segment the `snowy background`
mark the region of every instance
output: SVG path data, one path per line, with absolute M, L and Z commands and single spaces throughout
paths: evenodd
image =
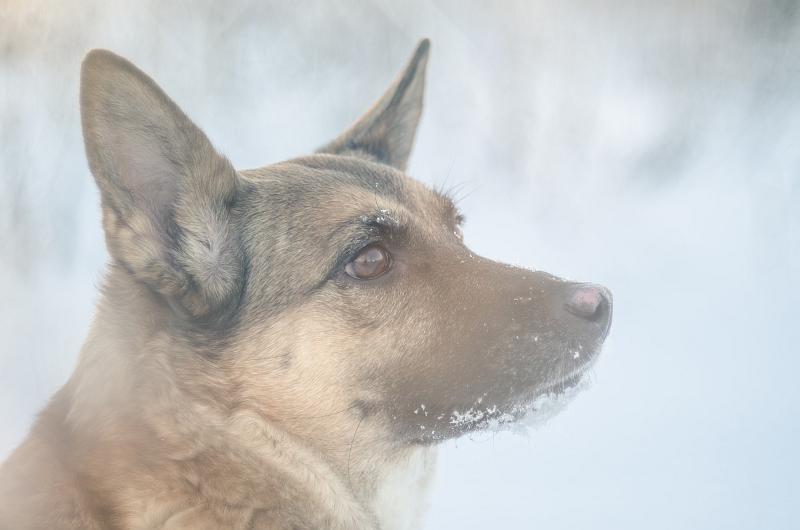
M 546 427 L 526 438 L 507 433 L 460 439 L 444 445 L 425 529 L 579 529 L 800 528 L 800 115 L 800 3 L 793 0 L 627 1 L 556 0 L 463 2 L 454 0 L 313 2 L 197 1 L 164 2 L 0 0 L 0 459 L 20 441 L 38 409 L 70 373 L 90 319 L 104 260 L 97 194 L 84 160 L 77 102 L 79 61 L 89 47 L 110 47 L 153 75 L 240 169 L 307 153 L 335 136 L 386 87 L 422 35 L 432 39 L 425 110 L 409 172 L 429 184 L 460 185 L 467 243 L 481 254 L 608 286 L 616 300 L 612 334 L 593 374 L 594 385 Z

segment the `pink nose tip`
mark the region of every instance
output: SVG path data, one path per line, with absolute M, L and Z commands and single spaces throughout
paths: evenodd
M 590 285 L 583 285 L 574 290 L 565 305 L 566 309 L 571 313 L 582 318 L 589 319 L 593 317 L 597 312 L 603 300 L 603 295 L 597 287 Z

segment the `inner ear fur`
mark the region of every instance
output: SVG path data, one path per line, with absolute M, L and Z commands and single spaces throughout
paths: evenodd
M 405 171 L 412 149 L 414 138 L 421 114 L 423 105 L 426 66 L 429 53 L 430 43 L 427 38 L 421 40 L 402 71 L 382 95 L 343 133 L 330 143 L 321 148 L 316 152 L 359 157 L 382 163 Z
M 230 218 L 230 208 L 236 196 L 238 176 L 228 159 L 218 153 L 206 136 L 151 78 L 127 60 L 107 50 L 96 49 L 89 52 L 82 63 L 80 96 L 82 128 L 89 167 L 100 190 L 106 241 L 110 255 L 137 279 L 165 297 L 174 307 L 193 319 L 208 320 L 230 310 L 238 298 L 243 282 L 243 258 Z

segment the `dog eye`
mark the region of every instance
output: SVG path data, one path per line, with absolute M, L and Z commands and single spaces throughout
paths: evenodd
M 454 233 L 458 239 L 463 240 L 463 233 L 462 229 L 460 225 L 456 224 L 454 229 Z
M 388 270 L 391 264 L 390 258 L 388 254 L 385 250 L 378 246 L 373 245 L 365 248 L 350 262 L 345 266 L 345 272 L 350 276 L 357 279 L 364 280 L 372 279 L 382 274 Z

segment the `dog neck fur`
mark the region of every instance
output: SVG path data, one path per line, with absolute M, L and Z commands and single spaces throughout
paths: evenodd
M 276 528 L 298 524 L 329 528 L 402 530 L 416 527 L 425 507 L 425 494 L 435 468 L 435 447 L 404 446 L 350 455 L 349 467 L 358 472 L 359 480 L 351 482 L 339 456 L 327 454 L 252 410 L 244 409 L 231 413 L 193 395 L 207 390 L 180 387 L 175 372 L 190 369 L 171 361 L 179 348 L 165 326 L 153 328 L 153 322 L 167 322 L 168 307 L 120 268 L 112 265 L 104 291 L 126 298 L 125 305 L 104 295 L 98 303 L 98 314 L 78 362 L 81 368 L 67 384 L 61 397 L 71 394 L 66 423 L 69 432 L 80 433 L 79 443 L 98 472 L 90 487 L 121 519 L 115 522 L 129 528 L 197 528 L 207 524 L 232 528 L 257 523 Z M 142 455 L 149 476 L 135 476 L 126 462 L 131 454 Z M 68 472 L 79 472 L 80 462 L 58 454 Z M 203 502 L 197 503 L 198 491 Z

